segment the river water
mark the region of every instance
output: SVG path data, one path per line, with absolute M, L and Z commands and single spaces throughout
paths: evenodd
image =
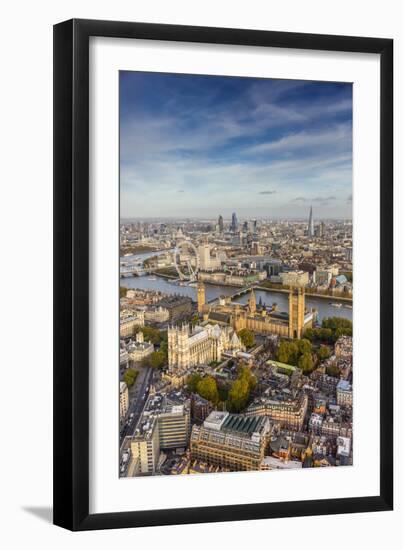
M 194 286 L 183 286 L 170 282 L 170 280 L 165 278 L 146 275 L 141 277 L 128 277 L 120 280 L 120 285 L 129 288 L 135 288 L 145 290 L 153 290 L 171 294 L 178 294 L 191 297 L 195 302 L 197 299 L 197 288 Z M 347 318 L 352 320 L 352 309 L 346 307 L 346 303 L 330 298 L 318 298 L 306 296 L 306 308 L 317 308 L 319 322 L 325 318 L 334 316 Z M 262 304 L 271 305 L 276 302 L 280 311 L 288 311 L 288 294 L 270 291 L 255 290 L 257 304 L 261 301 Z M 221 295 L 229 296 L 235 294 L 241 288 L 225 286 L 206 284 L 206 300 L 209 301 L 216 299 Z M 121 258 L 121 262 L 143 261 L 149 257 L 164 253 L 165 251 L 160 252 L 150 252 L 139 254 L 133 256 Z M 243 295 L 236 300 L 243 305 L 248 301 L 249 293 Z M 342 304 L 340 308 L 335 307 L 330 304 L 338 303 Z

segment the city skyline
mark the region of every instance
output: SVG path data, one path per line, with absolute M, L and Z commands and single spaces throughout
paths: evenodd
M 165 217 L 212 218 L 220 214 L 227 219 L 235 210 L 238 217 L 291 218 L 304 219 L 311 204 L 317 212 L 316 219 L 350 218 L 352 199 L 352 84 L 246 78 L 122 72 L 120 77 L 121 177 L 121 218 L 149 218 Z
M 132 221 L 139 221 L 146 220 L 151 222 L 166 221 L 192 220 L 201 221 L 215 221 L 219 218 L 222 217 L 224 222 L 229 223 L 231 222 L 233 211 L 228 207 L 227 212 L 223 217 L 222 213 L 225 209 L 217 210 L 218 214 L 206 216 L 188 216 L 184 215 L 180 216 L 144 216 L 120 217 L 120 223 L 129 223 Z M 238 218 L 238 221 L 257 219 L 266 221 L 275 220 L 278 222 L 284 221 L 285 222 L 289 221 L 301 223 L 306 222 L 309 226 L 309 219 L 310 207 L 308 207 L 307 214 L 306 216 L 276 216 L 275 215 L 268 217 L 251 215 Z M 342 220 L 352 222 L 352 216 L 330 216 L 324 217 L 316 214 L 315 222 L 320 221 L 340 221 Z

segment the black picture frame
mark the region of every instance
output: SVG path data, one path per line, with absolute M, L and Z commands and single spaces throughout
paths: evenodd
M 393 504 L 393 39 L 319 35 L 223 28 L 215 28 L 74 19 L 54 25 L 54 524 L 72 530 L 85 530 L 225 521 L 392 510 Z M 380 186 L 381 209 L 380 306 L 380 494 L 364 497 L 272 503 L 266 503 L 94 514 L 89 512 L 89 232 L 89 39 L 93 36 L 252 46 L 381 54 Z

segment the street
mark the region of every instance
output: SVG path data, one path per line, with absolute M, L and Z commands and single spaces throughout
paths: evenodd
M 149 393 L 149 387 L 152 381 L 152 376 L 153 372 L 151 367 L 144 367 L 134 385 L 129 392 L 129 406 L 126 418 L 127 418 L 126 422 L 120 432 L 120 448 L 124 441 L 125 437 L 132 436 L 134 432 L 142 412 Z

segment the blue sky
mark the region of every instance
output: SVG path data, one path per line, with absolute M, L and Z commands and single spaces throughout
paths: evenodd
M 150 73 L 124 71 L 120 73 L 120 155 L 121 217 L 187 217 L 214 218 L 221 214 L 226 218 L 235 210 L 239 217 L 307 217 L 311 203 L 317 218 L 350 217 L 352 192 L 352 84 L 268 79 Z

